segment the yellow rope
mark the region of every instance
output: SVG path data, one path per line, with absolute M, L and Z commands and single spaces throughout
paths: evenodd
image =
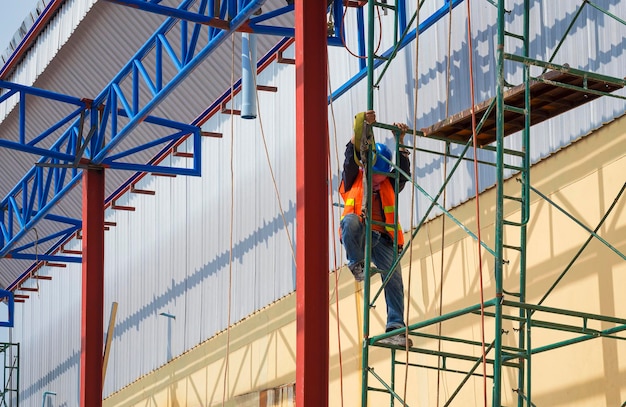
M 413 169 L 411 172 L 412 182 L 413 186 L 415 183 L 415 170 L 416 144 L 417 136 L 416 131 L 418 102 L 419 100 L 418 85 L 418 81 L 415 81 L 414 96 L 413 123 L 412 146 L 411 144 L 413 161 L 412 165 Z M 409 263 L 408 282 L 406 308 L 406 320 L 405 337 L 409 339 L 409 331 L 408 327 L 410 319 L 412 274 L 413 252 L 413 239 L 409 240 Z M 416 12 L 415 59 L 415 66 L 414 77 L 418 79 L 419 43 L 419 31 L 420 11 L 421 5 L 418 5 Z M 415 226 L 415 211 L 412 209 L 415 207 L 416 193 L 414 186 L 411 189 L 411 205 L 410 226 L 409 230 L 411 234 Z M 403 400 L 406 400 L 408 389 L 408 369 L 405 367 L 404 376 Z M 408 341 L 405 341 L 405 366 L 409 366 L 409 362 Z
M 451 70 L 451 42 L 452 20 L 452 12 L 453 10 L 452 3 L 450 3 L 448 13 L 449 19 L 448 33 L 447 56 L 446 81 L 446 107 L 445 116 L 448 117 L 449 111 L 450 80 Z M 445 247 L 445 232 L 446 216 L 442 216 L 441 243 L 440 285 L 439 288 L 439 302 L 438 315 L 441 316 L 443 312 L 443 277 L 444 269 Z M 448 143 L 444 146 L 443 165 L 443 181 L 445 182 L 447 175 L 447 159 Z M 441 383 L 443 372 L 438 369 L 437 378 L 437 404 L 439 406 Z M 441 339 L 442 327 L 442 322 L 439 322 L 437 327 L 439 339 L 438 340 L 438 351 L 441 352 L 442 343 Z M 443 195 L 443 208 L 446 209 L 447 193 L 447 188 L 444 188 Z M 441 363 L 441 358 L 439 358 L 438 364 Z
M 228 381 L 229 367 L 230 343 L 231 309 L 232 287 L 232 280 L 233 236 L 234 208 L 234 168 L 233 164 L 234 148 L 234 117 L 233 113 L 234 109 L 231 109 L 230 118 L 230 131 L 231 135 L 230 152 L 231 193 L 230 231 L 229 234 L 230 243 L 229 256 L 229 275 L 228 298 L 228 310 L 226 336 L 227 336 L 224 375 L 223 390 L 222 407 L 224 407 L 228 391 L 229 391 Z M 234 34 L 231 34 L 231 90 L 230 88 L 231 104 L 234 100 Z
M 281 216 L 289 244 L 294 265 L 296 265 L 296 256 L 294 247 L 285 216 L 281 201 L 280 194 L 275 177 L 268 150 L 267 143 L 263 126 L 261 111 L 259 108 L 260 103 L 259 98 L 259 93 L 257 88 L 256 75 L 253 75 L 253 83 L 255 90 L 255 94 L 257 109 L 257 119 L 258 119 L 261 136 L 268 167 L 274 188 Z M 254 64 L 254 68 L 256 71 L 256 61 L 252 61 Z
M 328 149 L 328 177 L 329 195 L 331 198 L 329 201 L 329 208 L 331 223 L 331 234 L 333 253 L 334 277 L 334 283 L 333 292 L 329 300 L 329 307 L 335 297 L 335 303 L 337 327 L 337 335 L 339 366 L 340 372 L 339 376 L 340 384 L 340 406 L 344 406 L 343 377 L 343 358 L 341 342 L 340 308 L 339 301 L 339 272 L 341 268 L 338 265 L 343 255 L 342 245 L 340 245 L 339 256 L 337 253 L 337 249 L 335 217 L 335 208 L 332 203 L 334 193 L 338 203 L 339 202 L 338 189 L 333 188 L 332 182 L 332 169 L 330 153 L 330 130 L 328 129 L 328 136 L 327 141 Z M 338 153 L 338 142 L 336 122 L 332 97 L 332 86 L 331 81 L 329 59 L 327 58 L 328 93 L 330 100 L 330 106 L 333 128 L 336 166 L 338 179 L 341 177 L 339 156 Z

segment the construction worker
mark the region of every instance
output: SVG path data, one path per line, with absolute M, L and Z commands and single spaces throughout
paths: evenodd
M 372 124 L 376 121 L 376 115 L 374 111 L 359 113 L 355 118 L 354 134 L 346 146 L 342 177 L 339 191 L 344 201 L 344 208 L 340 224 L 340 238 L 345 248 L 349 268 L 357 281 L 364 281 L 365 233 L 366 227 L 364 221 L 366 214 L 362 212 L 364 181 L 365 173 L 360 163 L 360 138 L 367 136 L 362 130 L 365 123 Z M 374 158 L 372 181 L 372 216 L 371 259 L 377 269 L 381 270 L 381 279 L 385 280 L 393 263 L 395 254 L 394 241 L 394 228 L 375 223 L 377 221 L 393 225 L 395 208 L 395 178 L 391 175 L 398 171 L 377 155 L 381 155 L 391 161 L 392 153 L 386 145 L 377 142 Z M 406 326 L 403 319 L 404 311 L 404 291 L 400 265 L 398 264 L 384 289 L 387 312 L 386 332 Z M 378 342 L 403 347 L 412 345 L 411 339 L 399 334 Z M 410 174 L 409 152 L 401 146 L 399 166 L 406 174 Z M 408 125 L 393 123 L 403 131 L 399 137 L 399 143 L 404 144 L 404 134 L 409 131 Z M 400 249 L 404 242 L 404 236 L 398 224 L 398 245 Z M 399 183 L 400 192 L 404 187 L 407 178 L 401 177 Z

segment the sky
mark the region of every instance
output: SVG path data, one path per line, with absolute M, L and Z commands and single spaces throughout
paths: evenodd
M 13 36 L 32 9 L 34 9 L 39 0 L 0 0 L 0 53 L 4 52 L 8 46 Z

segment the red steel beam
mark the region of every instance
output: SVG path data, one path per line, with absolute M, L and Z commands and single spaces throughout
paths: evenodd
M 38 288 L 36 287 L 19 287 L 18 290 L 33 292 L 37 292 L 38 290 Z
M 101 168 L 88 168 L 83 171 L 82 189 L 83 193 L 83 204 L 82 274 L 81 354 L 80 381 L 80 407 L 102 407 L 103 328 L 104 314 L 104 222 L 105 170 Z
M 296 284 L 297 308 L 296 387 L 296 406 L 301 407 L 319 407 L 328 406 L 329 330 L 329 294 L 329 234 L 328 225 L 329 201 L 328 184 L 327 89 L 327 46 L 326 1 L 295 0 L 296 117 L 296 158 L 297 206 L 297 248 L 296 259 L 297 263 Z

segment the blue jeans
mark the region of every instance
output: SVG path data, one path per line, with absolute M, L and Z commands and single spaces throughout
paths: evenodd
M 341 236 L 342 242 L 345 248 L 349 266 L 364 260 L 365 252 L 365 224 L 361 222 L 361 218 L 355 214 L 347 214 L 341 221 Z M 405 326 L 403 319 L 404 311 L 404 291 L 400 265 L 398 264 L 384 290 L 387 312 L 387 318 L 386 331 L 390 330 L 400 328 Z M 384 280 L 388 274 L 394 259 L 394 252 L 393 241 L 386 235 L 377 232 L 373 232 L 371 242 L 371 259 L 377 268 L 382 270 L 381 277 Z

